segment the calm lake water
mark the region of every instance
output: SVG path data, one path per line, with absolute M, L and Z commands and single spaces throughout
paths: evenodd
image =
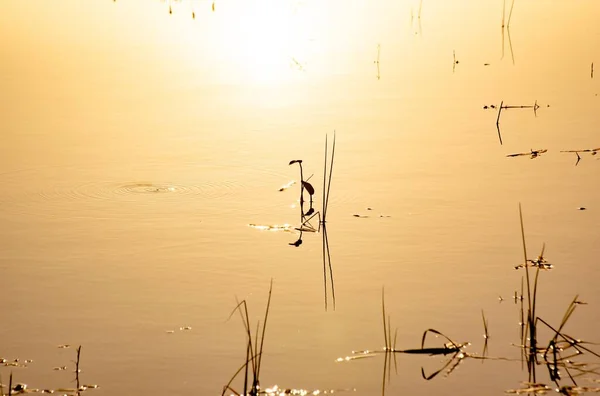
M 420 371 L 433 372 L 445 364 L 442 356 L 397 355 L 397 374 L 392 371 L 386 394 L 501 394 L 528 379 L 519 361 L 519 307 L 511 299 L 524 273 L 513 268 L 523 260 L 517 203 L 522 203 L 529 254 L 533 258 L 546 242 L 545 256 L 556 268 L 541 274 L 537 314 L 557 326 L 574 295 L 590 304 L 579 306 L 564 331 L 578 338 L 598 342 L 600 296 L 598 274 L 600 208 L 599 155 L 568 153 L 559 151 L 600 148 L 600 3 L 594 0 L 515 2 L 509 31 L 501 29 L 503 2 L 466 0 L 382 1 L 247 0 L 211 1 L 107 0 L 0 1 L 0 291 L 0 358 L 34 359 L 26 368 L 0 367 L 5 384 L 11 369 L 16 380 L 35 388 L 72 387 L 75 346 L 82 345 L 82 382 L 101 385 L 93 394 L 217 395 L 246 357 L 244 328 L 237 315 L 226 321 L 238 299 L 247 299 L 252 321 L 262 320 L 270 279 L 274 279 L 261 376 L 262 385 L 311 390 L 346 389 L 357 395 L 381 395 L 383 356 L 340 364 L 334 361 L 354 350 L 382 348 L 381 293 L 385 286 L 386 304 L 400 349 L 419 348 L 423 331 L 433 327 L 457 341 L 473 343 L 465 351 L 480 355 L 483 345 L 482 309 L 489 322 L 489 355 L 516 361 L 466 359 L 451 375 L 424 382 Z M 298 167 L 288 161 L 302 158 L 304 172 L 316 188 L 316 207 L 321 207 L 325 137 L 337 133 L 327 227 L 335 283 L 336 309 L 325 311 L 321 235 L 305 233 L 300 248 L 288 245 L 299 237 L 294 233 L 260 231 L 247 225 L 298 224 L 299 183 L 280 193 L 279 187 L 299 178 Z M 502 102 L 508 106 L 540 104 L 535 115 L 531 108 L 501 111 L 502 146 L 496 128 L 497 109 L 482 109 Z M 548 149 L 538 158 L 505 156 L 532 149 Z M 537 381 L 551 384 L 542 366 Z

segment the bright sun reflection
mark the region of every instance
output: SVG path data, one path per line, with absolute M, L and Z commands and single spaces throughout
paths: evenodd
M 224 54 L 228 60 L 234 62 L 236 73 L 240 73 L 244 81 L 249 84 L 272 85 L 282 83 L 291 78 L 293 72 L 297 72 L 298 68 L 294 60 L 305 51 L 306 41 L 301 39 L 303 30 L 290 2 L 270 0 L 257 0 L 247 4 L 235 10 L 236 14 L 232 25 L 228 25 L 226 33 L 222 37 Z

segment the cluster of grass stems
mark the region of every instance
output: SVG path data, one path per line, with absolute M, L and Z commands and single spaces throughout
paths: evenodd
M 257 323 L 255 335 L 253 337 L 250 324 L 250 317 L 246 300 L 239 302 L 231 313 L 228 319 L 235 314 L 236 310 L 240 314 L 245 330 L 247 338 L 246 343 L 246 360 L 238 369 L 223 388 L 222 395 L 223 396 L 228 390 L 239 396 L 256 396 L 261 392 L 260 381 L 260 374 L 265 336 L 266 332 L 266 328 L 272 293 L 272 280 L 271 280 L 266 308 L 262 328 L 260 321 Z M 241 393 L 237 392 L 232 386 L 233 381 L 243 372 L 243 388 Z
M 544 393 L 551 388 L 538 382 L 536 366 L 544 366 L 547 370 L 550 381 L 556 385 L 556 391 L 568 395 L 589 391 L 599 392 L 600 388 L 592 388 L 580 387 L 577 382 L 577 378 L 586 374 L 600 376 L 600 367 L 583 362 L 577 362 L 573 359 L 587 353 L 599 359 L 600 355 L 588 346 L 596 344 L 573 337 L 565 332 L 565 327 L 578 305 L 583 304 L 576 295 L 569 304 L 558 326 L 554 326 L 537 314 L 539 276 L 541 271 L 553 268 L 544 258 L 545 244 L 541 253 L 536 259 L 528 259 L 525 238 L 522 210 L 519 203 L 519 213 L 524 262 L 515 269 L 525 268 L 525 283 L 521 277 L 521 292 L 519 296 L 515 290 L 515 303 L 520 299 L 520 344 L 522 364 L 527 363 L 528 380 L 525 384 L 527 388 L 507 391 L 509 393 Z M 441 368 L 428 374 L 421 368 L 422 377 L 426 380 L 431 380 L 444 371 L 449 376 L 465 358 L 488 360 L 519 361 L 511 358 L 487 356 L 488 341 L 490 337 L 488 321 L 483 310 L 481 312 L 485 341 L 481 355 L 467 353 L 463 349 L 471 343 L 457 343 L 440 331 L 429 328 L 423 333 L 420 348 L 410 349 L 398 349 L 396 345 L 397 337 L 397 328 L 392 335 L 391 317 L 386 313 L 384 292 L 382 289 L 382 317 L 384 341 L 384 347 L 379 350 L 371 350 L 353 351 L 351 356 L 336 359 L 340 362 L 357 360 L 383 354 L 384 358 L 382 390 L 382 395 L 385 394 L 386 382 L 389 383 L 393 355 L 395 368 L 397 372 L 396 354 L 417 354 L 435 356 L 446 355 L 450 357 Z M 428 334 L 444 337 L 447 342 L 438 347 L 425 347 Z M 539 338 L 540 325 L 551 332 L 550 338 L 543 344 Z M 563 370 L 571 384 L 561 384 L 562 376 Z
M 537 315 L 538 290 L 539 276 L 540 272 L 543 267 L 539 265 L 530 265 L 537 260 L 527 259 L 527 252 L 521 206 L 519 204 L 519 211 L 523 249 L 526 286 L 527 291 L 526 300 L 526 313 L 522 296 L 521 298 L 521 337 L 522 357 L 527 363 L 529 378 L 529 383 L 537 383 L 536 366 L 541 364 L 546 366 L 551 381 L 563 392 L 568 392 L 570 385 L 561 385 L 559 381 L 563 378 L 559 369 L 563 369 L 573 386 L 578 387 L 576 378 L 586 374 L 600 375 L 594 368 L 589 369 L 587 364 L 574 362 L 572 358 L 581 356 L 586 352 L 600 359 L 600 355 L 585 345 L 591 343 L 572 337 L 564 332 L 565 326 L 580 303 L 577 294 L 569 304 L 558 326 L 554 327 L 544 319 Z M 541 346 L 538 337 L 538 331 L 541 324 L 552 332 L 552 336 L 545 346 Z M 542 251 L 536 262 L 543 261 L 543 250 Z

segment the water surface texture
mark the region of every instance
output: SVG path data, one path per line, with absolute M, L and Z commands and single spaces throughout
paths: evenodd
M 447 0 L 366 1 L 264 0 L 197 1 L 123 0 L 0 1 L 0 359 L 34 359 L 24 367 L 0 367 L 4 384 L 12 370 L 15 380 L 36 388 L 73 387 L 75 348 L 82 344 L 81 382 L 99 384 L 96 395 L 217 395 L 246 358 L 244 327 L 236 314 L 227 321 L 238 300 L 247 299 L 253 325 L 263 316 L 271 278 L 274 286 L 261 371 L 262 386 L 312 390 L 344 390 L 357 395 L 381 395 L 383 356 L 336 364 L 336 359 L 357 350 L 382 348 L 381 291 L 385 286 L 386 306 L 400 349 L 419 348 L 424 330 L 434 327 L 458 342 L 470 342 L 467 352 L 480 355 L 484 343 L 481 310 L 489 321 L 488 356 L 509 358 L 515 361 L 466 359 L 451 374 L 424 381 L 421 366 L 428 374 L 444 365 L 444 356 L 399 355 L 385 393 L 490 395 L 521 387 L 529 376 L 520 363 L 519 304 L 512 302 L 525 271 L 513 268 L 523 262 L 518 205 L 522 204 L 529 257 L 533 258 L 542 250 L 554 269 L 540 273 L 537 314 L 557 326 L 574 295 L 589 305 L 578 305 L 565 330 L 577 338 L 599 342 L 600 154 L 559 152 L 600 148 L 600 3 L 596 0 L 515 2 L 509 27 L 502 29 L 503 1 Z M 326 222 L 335 284 L 336 308 L 325 311 L 321 234 L 304 232 L 302 245 L 296 248 L 300 187 L 298 166 L 289 161 L 302 158 L 304 176 L 316 187 L 315 207 L 321 210 L 325 137 L 331 146 L 334 130 L 337 142 Z M 291 225 L 291 232 L 262 230 L 248 225 Z M 506 155 L 547 148 L 539 157 Z M 540 108 L 504 108 L 496 128 L 499 104 Z M 592 387 L 597 376 L 589 373 L 579 384 Z M 537 380 L 555 387 L 540 366 Z M 445 340 L 430 338 L 435 347 Z

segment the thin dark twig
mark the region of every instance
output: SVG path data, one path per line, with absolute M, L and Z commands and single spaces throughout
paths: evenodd
M 331 286 L 332 301 L 334 310 L 335 310 L 336 306 L 336 302 L 334 282 L 333 271 L 331 262 L 331 258 L 329 246 L 328 236 L 327 231 L 325 223 L 323 226 L 323 230 L 324 246 L 326 247 L 327 261 L 329 269 L 330 282 Z
M 386 322 L 385 307 L 384 288 L 382 288 L 382 309 L 383 327 L 384 333 L 385 349 L 387 352 L 388 348 L 388 342 L 387 329 Z
M 222 395 L 220 396 L 224 396 L 227 389 L 229 389 L 233 391 L 237 394 L 230 386 L 233 381 L 237 376 L 243 369 L 248 367 L 248 363 L 250 363 L 250 360 L 253 360 L 259 357 L 257 356 L 250 356 L 243 365 L 242 364 L 230 379 L 228 383 L 223 387 Z M 245 395 L 246 391 L 244 388 L 244 393 Z
M 335 151 L 336 141 L 336 134 L 334 130 L 331 159 L 330 166 L 329 175 L 328 179 L 327 192 L 324 209 L 323 218 L 323 222 L 327 221 L 326 220 L 326 215 L 328 208 L 328 203 L 330 195 L 331 182 L 332 178 L 332 172 L 333 168 Z
M 325 222 L 325 205 L 327 196 L 326 191 L 326 182 L 327 168 L 328 146 L 328 137 L 326 134 L 325 147 L 325 153 L 324 158 L 325 156 L 324 167 L 323 188 L 322 210 L 323 214 L 323 218 L 320 222 Z
M 512 0 L 511 7 L 510 9 L 508 18 L 507 23 L 507 30 L 510 26 L 510 22 L 513 10 L 514 4 L 514 0 Z
M 510 32 L 510 28 L 511 27 L 507 26 L 507 34 L 509 43 L 509 47 L 511 54 L 512 61 L 513 67 L 515 64 L 514 52 L 513 50 L 511 36 Z
M 77 392 L 79 395 L 80 383 L 79 374 L 80 370 L 79 368 L 80 364 L 80 360 L 81 350 L 82 346 L 80 345 L 77 350 L 77 356 L 75 373 L 76 375 L 76 385 L 78 390 Z
M 257 377 L 260 371 L 262 360 L 262 352 L 264 345 L 265 335 L 268 316 L 271 300 L 272 292 L 273 280 L 271 279 L 268 297 L 263 324 L 262 334 L 261 337 L 260 348 L 259 352 L 261 356 L 258 360 Z

